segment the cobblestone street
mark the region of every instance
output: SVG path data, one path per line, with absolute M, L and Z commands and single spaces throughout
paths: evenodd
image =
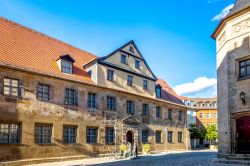
M 57 165 L 64 166 L 85 166 L 89 165 L 98 166 L 139 166 L 139 165 L 146 166 L 160 166 L 164 165 L 165 166 L 169 165 L 178 166 L 224 166 L 228 164 L 216 164 L 212 161 L 217 158 L 216 157 L 216 152 L 212 151 L 203 151 L 197 152 L 190 152 L 176 153 L 164 155 L 158 155 L 144 156 L 138 159 L 128 160 L 115 160 L 107 158 L 86 159 L 84 160 L 69 161 L 53 163 L 45 164 L 39 164 L 35 166 L 59 166 Z M 234 165 L 229 165 L 232 166 Z

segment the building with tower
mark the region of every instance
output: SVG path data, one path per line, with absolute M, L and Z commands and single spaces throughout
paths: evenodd
M 239 154 L 250 154 L 250 78 L 250 8 L 250 0 L 237 0 L 234 6 L 228 15 L 223 19 L 222 19 L 212 36 L 216 41 L 217 66 L 218 88 L 218 126 L 219 142 L 218 157 L 222 157 L 235 156 Z

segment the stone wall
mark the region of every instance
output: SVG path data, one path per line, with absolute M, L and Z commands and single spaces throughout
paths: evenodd
M 132 117 L 138 120 L 138 130 L 134 132 L 135 140 L 138 140 L 139 149 L 141 149 L 141 130 L 145 128 L 149 129 L 149 142 L 153 151 L 161 151 L 165 149 L 166 136 L 163 130 L 166 127 L 174 132 L 174 143 L 167 143 L 167 150 L 185 149 L 189 146 L 186 144 L 188 133 L 186 129 L 186 108 L 182 106 L 172 104 L 158 100 L 135 95 L 106 88 L 102 88 L 97 86 L 57 79 L 29 73 L 7 68 L 0 67 L 0 88 L 1 92 L 0 99 L 0 123 L 19 123 L 21 126 L 21 144 L 0 144 L 0 161 L 4 161 L 21 159 L 44 158 L 66 156 L 91 155 L 109 153 L 115 149 L 115 145 L 107 145 L 105 142 L 105 131 L 106 127 L 117 127 L 117 151 L 119 150 L 119 146 L 124 140 L 123 125 L 124 127 L 124 119 L 131 117 L 127 112 L 126 104 L 127 100 L 131 100 L 135 102 L 135 113 Z M 52 144 L 39 144 L 35 143 L 35 124 L 44 123 L 53 125 L 52 134 Z M 20 97 L 12 97 L 3 95 L 3 77 L 18 78 L 22 87 Z M 72 125 L 77 126 L 77 144 L 67 144 L 63 143 L 63 125 Z M 73 107 L 64 105 L 64 88 L 71 87 L 78 91 L 78 107 Z M 36 98 L 37 83 L 45 83 L 51 85 L 51 100 L 47 102 L 41 101 Z M 90 144 L 86 143 L 86 127 L 98 127 L 98 136 L 96 144 Z M 98 109 L 87 109 L 87 96 L 88 92 L 93 92 L 98 94 Z M 117 111 L 108 111 L 106 107 L 106 95 L 114 95 L 117 99 Z M 143 103 L 148 103 L 150 107 L 150 114 L 146 122 L 141 115 Z M 162 143 L 155 144 L 155 130 L 162 130 Z M 183 142 L 177 143 L 177 131 L 183 131 Z M 160 106 L 162 110 L 162 118 L 156 118 L 156 106 Z M 173 110 L 173 120 L 167 119 L 168 108 Z M 184 111 L 182 121 L 178 121 L 178 110 Z

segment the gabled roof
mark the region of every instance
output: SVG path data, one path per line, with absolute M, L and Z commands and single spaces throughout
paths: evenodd
M 162 79 L 158 79 L 156 82 L 157 85 L 160 85 L 161 89 L 161 99 L 171 102 L 182 105 L 184 105 L 184 104 L 180 98 L 176 93 L 169 85 L 169 84 Z
M 109 54 L 108 55 L 103 57 L 97 58 L 97 62 L 103 62 L 108 58 L 115 54 L 116 52 L 120 51 L 125 47 L 131 44 L 134 45 L 135 48 L 138 53 L 143 61 L 147 68 L 152 74 L 155 80 L 157 80 L 157 77 L 156 77 L 147 63 L 145 59 L 141 53 L 137 46 L 133 40 L 132 40 L 128 42 L 123 45 Z M 130 53 L 126 52 L 126 53 L 131 55 Z M 85 65 L 87 65 L 86 63 Z
M 63 42 L 31 29 L 6 19 L 0 16 L 0 65 L 12 67 L 50 76 L 86 83 L 93 83 L 91 79 L 84 69 L 83 70 L 82 64 L 86 63 L 97 57 L 95 55 L 79 49 L 75 47 Z M 73 65 L 73 75 L 62 73 L 56 62 L 58 58 L 63 55 L 68 55 L 76 62 Z
M 228 20 L 232 18 L 238 14 L 245 11 L 250 11 L 250 0 L 236 0 L 236 1 L 233 8 L 232 8 L 230 12 L 226 17 L 221 20 L 219 24 L 216 28 L 212 35 L 212 38 L 215 39 L 223 26 L 227 20 Z

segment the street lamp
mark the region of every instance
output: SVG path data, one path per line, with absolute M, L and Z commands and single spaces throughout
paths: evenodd
M 240 95 L 240 98 L 245 106 L 246 103 L 246 94 L 243 92 L 242 92 L 238 95 Z

